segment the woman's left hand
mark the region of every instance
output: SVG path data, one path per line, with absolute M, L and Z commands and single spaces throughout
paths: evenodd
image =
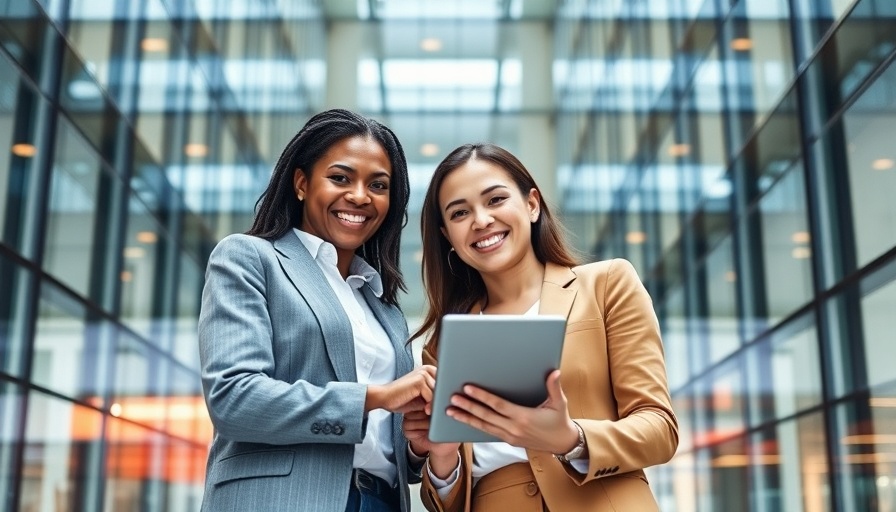
M 578 443 L 578 432 L 568 413 L 567 401 L 560 384 L 560 370 L 555 370 L 548 377 L 546 383 L 548 394 L 547 400 L 537 407 L 532 408 L 517 405 L 475 386 L 467 385 L 463 388 L 464 394 L 453 394 L 451 401 L 452 407 L 448 407 L 448 415 L 459 421 L 497 437 L 510 445 L 558 454 L 567 453 Z

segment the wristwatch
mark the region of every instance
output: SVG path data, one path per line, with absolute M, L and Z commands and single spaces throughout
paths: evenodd
M 555 455 L 561 463 L 568 463 L 572 460 L 580 458 L 584 451 L 585 451 L 586 443 L 584 432 L 582 428 L 575 422 L 573 423 L 578 431 L 578 443 L 568 452 L 564 454 L 557 454 Z

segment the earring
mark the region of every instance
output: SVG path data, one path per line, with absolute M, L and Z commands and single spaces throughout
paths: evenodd
M 304 195 L 299 193 L 298 192 L 296 196 L 299 201 L 303 201 L 304 199 Z
M 538 211 L 533 211 L 530 216 L 531 222 L 533 223 L 537 221 L 538 217 Z
M 452 246 L 447 253 L 446 258 L 449 269 L 452 275 L 456 275 L 450 262 L 451 253 L 456 252 L 454 248 Z

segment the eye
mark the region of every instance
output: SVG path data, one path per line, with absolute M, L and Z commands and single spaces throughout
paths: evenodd
M 379 180 L 374 182 L 369 186 L 375 190 L 379 190 L 384 191 L 389 189 L 389 183 L 384 181 L 379 181 Z
M 452 220 L 458 218 L 466 214 L 467 212 L 466 210 L 462 210 L 458 209 L 460 210 L 455 210 L 450 213 L 448 218 Z
M 349 182 L 348 177 L 342 174 L 332 174 L 334 175 L 329 175 L 327 178 L 331 181 L 338 184 L 346 184 Z
M 508 199 L 507 198 L 506 196 L 497 196 L 490 198 L 488 202 L 489 205 L 496 205 L 501 203 Z

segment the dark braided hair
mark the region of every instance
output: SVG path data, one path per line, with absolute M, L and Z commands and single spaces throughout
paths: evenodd
M 390 192 L 390 206 L 382 225 L 362 247 L 361 252 L 367 262 L 381 274 L 384 288 L 383 299 L 386 303 L 397 305 L 397 290 L 407 291 L 399 263 L 401 231 L 407 221 L 407 209 L 410 191 L 406 159 L 402 147 L 394 133 L 381 123 L 353 112 L 341 109 L 333 109 L 314 115 L 293 138 L 284 149 L 277 162 L 268 185 L 256 203 L 256 213 L 252 227 L 245 233 L 269 240 L 277 239 L 294 227 L 300 227 L 304 210 L 295 195 L 293 178 L 296 170 L 301 169 L 309 179 L 313 166 L 319 158 L 335 144 L 346 138 L 356 136 L 369 137 L 377 141 L 387 153 L 391 165 Z

